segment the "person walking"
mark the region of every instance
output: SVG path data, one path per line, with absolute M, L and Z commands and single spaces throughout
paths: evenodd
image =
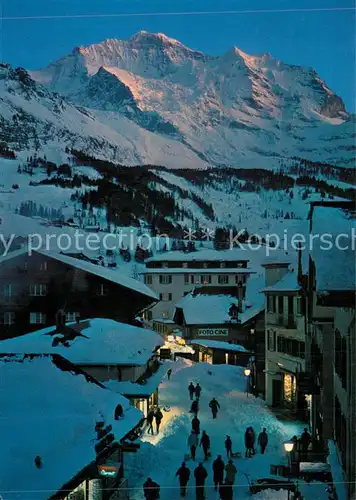
M 189 480 L 190 476 L 190 471 L 188 467 L 186 466 L 185 462 L 182 462 L 181 466 L 176 473 L 176 475 L 179 479 L 180 487 L 180 492 L 182 497 L 185 497 L 186 495 L 187 484 Z
M 215 397 L 210 401 L 209 406 L 211 409 L 212 414 L 213 418 L 213 419 L 217 419 L 216 418 L 218 412 L 218 409 L 220 409 L 220 406 L 218 402 L 215 398 Z
M 189 447 L 192 460 L 195 461 L 196 453 L 196 449 L 198 445 L 198 436 L 192 429 L 192 431 L 188 438 L 188 447 Z
M 195 481 L 196 483 L 196 500 L 204 500 L 205 496 L 205 481 L 208 475 L 207 471 L 202 463 L 200 463 L 197 467 L 194 472 Z
M 146 481 L 143 486 L 144 494 L 146 500 L 158 500 L 160 497 L 160 487 L 157 483 L 153 481 L 151 477 L 149 477 Z
M 198 382 L 195 388 L 195 395 L 197 400 L 199 401 L 202 389 L 199 383 Z
M 172 369 L 168 369 L 167 374 L 167 378 L 169 382 L 172 373 Z
M 213 480 L 214 482 L 215 490 L 218 490 L 218 486 L 220 486 L 223 484 L 224 476 L 225 465 L 222 459 L 221 455 L 218 455 L 216 459 L 214 460 L 213 465 Z
M 251 436 L 252 444 L 252 454 L 255 455 L 256 453 L 255 445 L 256 439 L 256 435 L 254 430 L 253 427 L 250 427 Z
M 258 445 L 260 446 L 261 454 L 265 454 L 265 450 L 268 444 L 268 436 L 266 430 L 266 428 L 263 428 L 263 431 L 259 434 L 258 439 Z
M 196 417 L 199 411 L 199 405 L 198 400 L 195 399 L 192 403 L 191 405 L 191 409 L 190 412 L 195 414 Z
M 311 436 L 309 433 L 307 428 L 304 428 L 304 430 L 302 434 L 300 439 L 302 456 L 301 459 L 301 461 L 307 461 L 308 455 L 308 449 L 311 442 Z
M 204 432 L 203 430 L 202 435 L 200 442 L 200 446 L 203 448 L 204 454 L 204 459 L 207 460 L 208 460 L 209 456 L 210 443 L 210 439 L 205 430 Z
M 230 459 L 228 463 L 225 468 L 226 475 L 225 480 L 226 483 L 232 485 L 234 484 L 237 472 L 237 469 L 232 460 Z
M 230 458 L 232 458 L 232 441 L 230 437 L 230 436 L 227 435 L 225 441 L 225 447 L 228 460 Z
M 192 401 L 195 393 L 195 387 L 193 383 L 192 384 L 192 381 L 188 387 L 190 398 Z
M 253 445 L 253 441 L 252 436 L 251 429 L 252 428 L 248 427 L 245 432 L 245 447 L 246 451 L 245 452 L 245 457 L 247 458 L 251 458 L 252 454 Z
M 161 408 L 157 408 L 157 409 L 154 415 L 156 423 L 156 427 L 157 433 L 158 435 L 159 431 L 160 425 L 163 418 L 163 415 L 160 409 Z
M 192 420 L 192 429 L 198 436 L 200 433 L 200 421 L 197 416 L 194 416 Z
M 153 410 L 149 410 L 146 418 L 148 426 L 148 432 L 147 430 L 148 435 L 150 432 L 153 436 L 154 432 L 153 427 L 154 411 Z

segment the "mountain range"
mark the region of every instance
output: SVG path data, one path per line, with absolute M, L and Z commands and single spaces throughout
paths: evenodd
M 210 166 L 222 166 L 252 168 L 274 168 L 287 158 L 295 157 L 347 167 L 353 167 L 355 154 L 355 116 L 347 112 L 343 102 L 311 68 L 286 64 L 269 54 L 251 56 L 234 47 L 221 56 L 210 56 L 187 47 L 178 41 L 159 33 L 155 34 L 141 31 L 127 40 L 111 39 L 85 47 L 78 47 L 70 54 L 42 69 L 34 71 L 15 69 L 4 63 L 0 65 L 0 140 L 21 157 L 36 151 L 55 162 L 66 161 L 70 149 L 79 150 L 96 157 L 127 165 L 163 165 L 169 168 L 206 168 Z

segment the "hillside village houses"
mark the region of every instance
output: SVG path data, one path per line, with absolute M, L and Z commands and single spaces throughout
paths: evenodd
M 63 308 L 67 321 L 74 321 L 78 318 L 102 317 L 109 318 L 126 323 L 135 324 L 135 317 L 145 308 L 158 300 L 156 294 L 144 284 L 117 271 L 57 252 L 44 250 L 32 251 L 30 256 L 28 250 L 25 246 L 0 258 L 0 318 L 1 328 L 0 339 L 8 338 L 55 324 L 57 311 Z
M 128 479 L 125 474 L 125 451 L 131 446 L 129 436 L 141 424 L 143 415 L 122 396 L 114 393 L 59 355 L 2 355 L 0 357 L 0 392 L 2 424 L 0 428 L 1 454 L 4 458 L 1 463 L 0 490 L 6 498 L 46 500 L 114 500 L 127 498 Z M 119 404 L 122 411 L 121 419 L 114 418 Z M 111 475 L 103 475 L 108 469 Z

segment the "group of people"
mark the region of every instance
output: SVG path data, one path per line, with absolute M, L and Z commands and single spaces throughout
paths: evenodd
M 245 457 L 250 458 L 256 454 L 256 450 L 255 446 L 256 436 L 255 432 L 252 426 L 246 428 L 245 435 Z M 261 454 L 264 454 L 268 443 L 268 435 L 265 427 L 262 431 L 258 437 L 258 445 L 260 448 Z
M 237 473 L 237 469 L 233 462 L 232 442 L 231 437 L 227 435 L 225 441 L 225 446 L 227 462 L 226 466 L 221 454 L 217 456 L 212 465 L 213 478 L 215 490 L 219 492 L 221 500 L 232 500 L 233 496 L 233 487 Z M 199 404 L 202 388 L 198 382 L 195 387 L 192 381 L 188 387 L 189 395 L 192 402 L 190 412 L 194 414 L 191 424 L 192 426 L 191 433 L 188 438 L 188 447 L 191 453 L 184 459 L 196 461 L 196 452 L 199 445 L 202 449 L 204 454 L 204 460 L 207 461 L 211 455 L 210 450 L 210 438 L 205 430 L 203 430 L 200 438 L 200 421 L 198 417 L 199 409 Z M 202 500 L 205 498 L 205 483 L 208 476 L 207 470 L 201 461 L 193 471 L 195 482 L 196 500 Z M 181 496 L 185 498 L 188 484 L 191 477 L 191 471 L 184 460 L 175 475 L 179 480 Z M 247 427 L 245 434 L 245 443 L 246 451 L 245 456 L 249 458 L 256 453 L 255 445 L 256 435 L 253 427 Z M 160 486 L 149 477 L 144 485 L 144 493 L 146 500 L 157 500 L 159 497 Z M 149 412 L 147 419 L 149 426 L 148 432 L 153 433 L 153 419 L 156 418 L 157 434 L 163 416 L 159 408 L 155 411 Z M 268 435 L 265 427 L 259 435 L 257 443 L 263 455 L 268 444 Z M 216 419 L 220 406 L 217 400 L 214 397 L 209 404 L 213 419 Z
M 227 500 L 232 499 L 233 493 L 233 486 L 237 472 L 236 466 L 233 463 L 231 459 L 226 466 L 220 454 L 214 461 L 212 467 L 213 469 L 213 477 L 215 490 L 219 489 L 219 493 L 222 500 Z M 202 500 L 205 496 L 205 483 L 208 473 L 203 463 L 199 463 L 194 472 L 196 495 L 197 500 Z M 176 475 L 179 479 L 181 494 L 182 498 L 186 496 L 187 485 L 191 476 L 191 472 L 184 461 L 178 470 L 177 469 Z M 224 472 L 225 474 L 225 481 L 224 478 Z
M 156 427 L 156 431 L 158 435 L 160 427 L 163 418 L 163 414 L 159 407 L 156 409 L 150 409 L 148 413 L 146 418 L 148 426 L 148 429 L 147 434 L 151 433 L 153 436 L 154 432 L 153 426 L 153 422 L 155 419 Z
M 199 410 L 199 402 L 202 390 L 202 388 L 198 382 L 196 386 L 191 382 L 188 387 L 189 394 L 192 401 L 191 407 L 189 412 L 192 413 L 197 417 Z M 209 407 L 212 413 L 213 419 L 216 419 L 220 405 L 215 397 L 209 402 Z M 195 395 L 195 400 L 194 398 Z

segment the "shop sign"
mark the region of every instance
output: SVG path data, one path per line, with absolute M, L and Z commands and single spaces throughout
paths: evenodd
M 98 466 L 98 471 L 100 476 L 114 478 L 118 475 L 120 468 L 120 464 L 116 463 L 109 463 L 105 464 L 102 464 Z
M 198 329 L 197 334 L 199 336 L 228 336 L 229 332 L 230 331 L 226 328 L 218 328 L 214 329 Z

